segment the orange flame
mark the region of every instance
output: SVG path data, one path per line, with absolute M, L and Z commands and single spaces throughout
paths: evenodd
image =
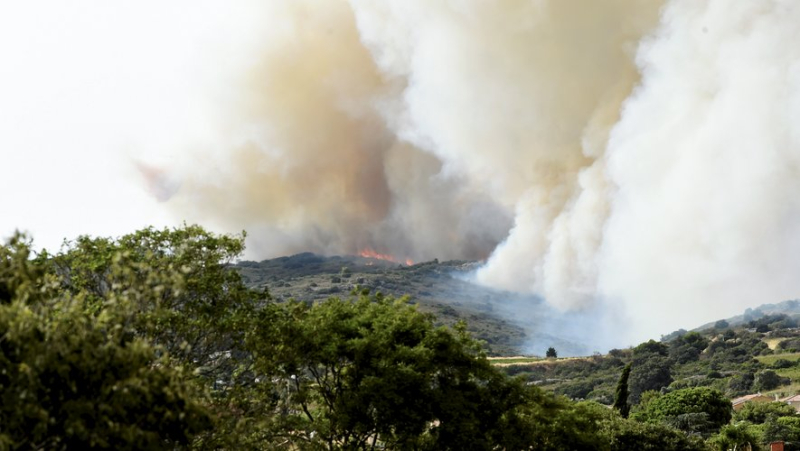
M 366 248 L 359 251 L 359 256 L 366 258 L 371 258 L 376 259 L 402 264 L 403 262 L 397 259 L 393 256 L 389 254 L 382 254 L 375 251 L 371 248 Z M 404 263 L 408 266 L 415 264 L 411 259 L 406 259 Z

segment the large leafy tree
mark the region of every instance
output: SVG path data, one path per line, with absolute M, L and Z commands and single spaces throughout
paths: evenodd
M 652 423 L 665 423 L 686 431 L 706 434 L 717 430 L 730 421 L 732 414 L 731 402 L 721 392 L 707 387 L 697 387 L 673 391 L 649 401 L 644 408 L 633 415 L 635 419 Z
M 28 449 L 171 449 L 190 442 L 196 434 L 210 427 L 210 417 L 204 406 L 202 393 L 181 368 L 169 365 L 168 355 L 137 336 L 129 320 L 134 287 L 107 299 L 108 305 L 115 305 L 97 315 L 87 315 L 83 307 L 89 294 L 80 290 L 68 293 L 61 290 L 58 279 L 49 274 L 41 261 L 32 259 L 28 243 L 21 236 L 17 236 L 0 249 L 0 400 L 0 448 Z
M 771 402 L 767 403 L 755 402 L 750 402 L 743 405 L 740 410 L 734 412 L 733 419 L 738 422 L 744 421 L 756 424 L 761 424 L 770 420 L 774 420 L 781 417 L 788 417 L 795 416 L 797 412 L 792 406 L 783 402 Z
M 123 293 L 135 298 L 132 306 L 137 312 L 131 318 L 140 334 L 165 347 L 171 355 L 202 369 L 208 377 L 219 378 L 233 373 L 231 354 L 242 351 L 236 346 L 243 341 L 243 334 L 260 300 L 267 299 L 269 294 L 248 289 L 237 272 L 230 270 L 229 265 L 244 250 L 244 236 L 215 235 L 198 226 L 186 226 L 175 229 L 143 229 L 116 239 L 83 237 L 66 243 L 59 253 L 45 258 L 49 270 L 58 277 L 64 290 L 70 293 L 83 293 L 86 311 L 101 312 L 115 295 Z
M 595 448 L 575 447 L 570 447 L 562 449 L 597 449 L 608 451 L 643 450 L 652 451 L 702 451 L 707 450 L 705 443 L 698 437 L 690 436 L 668 425 L 659 423 L 643 423 L 623 418 L 618 412 L 605 406 L 592 402 L 584 402 L 577 405 L 576 409 L 583 418 L 591 418 L 594 425 L 598 429 Z
M 672 383 L 673 379 L 671 373 L 672 362 L 666 357 L 662 355 L 653 353 L 643 355 L 635 356 L 629 378 L 629 388 L 630 392 L 629 399 L 632 404 L 638 404 L 641 398 L 642 393 L 649 391 L 658 391 Z
M 797 445 L 800 441 L 800 418 L 786 416 L 773 419 L 769 419 L 763 426 L 761 438 L 761 443 L 768 443 L 772 441 L 785 441 L 789 450 L 793 450 L 797 449 Z
M 65 243 L 59 253 L 41 255 L 38 260 L 60 291 L 76 299 L 86 314 L 99 317 L 121 311 L 117 299 L 123 296 L 127 301 L 123 322 L 133 335 L 154 345 L 169 358 L 171 367 L 191 369 L 191 378 L 212 394 L 206 403 L 216 420 L 213 432 L 204 433 L 196 441 L 196 446 L 211 448 L 238 448 L 242 441 L 256 436 L 255 430 L 271 431 L 264 419 L 274 415 L 274 389 L 265 377 L 257 385 L 252 368 L 252 353 L 244 348 L 245 335 L 255 326 L 259 310 L 275 309 L 266 290 L 258 291 L 246 288 L 239 274 L 229 266 L 244 250 L 244 236 L 216 235 L 198 226 L 184 226 L 176 229 L 145 229 L 113 239 L 83 236 Z M 273 324 L 266 322 L 257 327 L 272 328 Z
M 752 425 L 745 422 L 740 422 L 723 426 L 717 434 L 709 440 L 709 444 L 720 451 L 752 449 L 760 442 L 758 432 L 754 429 Z
M 403 300 L 363 293 L 351 300 L 332 298 L 313 307 L 296 301 L 280 312 L 264 310 L 262 321 L 280 326 L 256 328 L 248 339 L 248 346 L 255 355 L 257 374 L 271 374 L 279 380 L 283 438 L 300 446 L 319 446 L 330 450 L 342 446 L 353 449 L 367 449 L 377 443 L 389 448 L 427 447 L 433 449 L 491 449 L 502 436 L 499 430 L 517 424 L 508 416 L 530 399 L 524 386 L 507 378 L 493 368 L 482 354 L 479 345 L 460 327 L 456 331 L 434 326 L 433 317 L 421 313 Z

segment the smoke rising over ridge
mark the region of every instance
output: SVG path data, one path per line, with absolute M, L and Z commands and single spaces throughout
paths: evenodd
M 173 168 L 182 178 L 180 190 L 167 202 L 180 216 L 250 231 L 250 251 L 261 258 L 302 251 L 356 254 L 365 248 L 404 259 L 488 259 L 474 277 L 484 285 L 539 295 L 562 309 L 621 306 L 636 325 L 629 339 L 637 339 L 736 313 L 746 306 L 798 297 L 800 241 L 800 51 L 797 45 L 800 4 L 791 1 L 709 0 L 633 1 L 523 0 L 430 2 L 426 0 L 301 0 L 253 6 L 264 22 L 240 43 L 235 83 L 220 90 L 221 124 L 214 144 L 191 152 L 196 162 Z

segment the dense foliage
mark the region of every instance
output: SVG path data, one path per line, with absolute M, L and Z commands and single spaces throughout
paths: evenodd
M 483 347 L 462 326 L 444 327 L 407 301 L 356 288 L 347 298 L 333 297 L 321 302 L 274 301 L 266 290 L 250 290 L 230 264 L 242 253 L 244 236 L 214 235 L 194 225 L 171 230 L 145 229 L 116 239 L 83 237 L 66 243 L 58 253 L 33 254 L 25 237 L 17 235 L 0 250 L 0 449 L 383 449 L 444 450 L 477 449 L 696 450 L 762 443 L 778 437 L 791 442 L 800 438 L 800 424 L 785 404 L 746 406 L 731 419 L 729 396 L 755 388 L 781 387 L 787 379 L 779 372 L 795 368 L 793 361 L 774 361 L 769 368 L 752 358 L 768 351 L 758 332 L 735 330 L 719 322 L 712 335 L 678 331 L 666 342 L 649 341 L 636 347 L 582 359 L 558 360 L 555 355 L 536 366 L 497 369 L 487 358 Z M 752 326 L 787 330 L 791 317 L 751 318 Z M 550 392 L 534 385 L 545 378 L 557 382 Z M 595 402 L 573 402 L 566 398 L 596 399 L 614 410 Z M 624 418 L 631 407 L 633 420 Z
M 148 287 L 141 287 L 135 294 L 129 290 L 118 290 L 103 299 L 109 307 L 91 315 L 86 308 L 95 301 L 91 294 L 81 290 L 70 292 L 60 289 L 61 279 L 30 258 L 29 245 L 18 235 L 7 246 L 0 248 L 0 406 L 0 449 L 141 449 L 168 448 L 189 444 L 192 436 L 211 427 L 211 417 L 206 407 L 204 394 L 184 367 L 172 364 L 160 348 L 140 337 L 132 324 L 134 303 L 153 294 Z
M 687 432 L 702 434 L 708 434 L 718 430 L 730 421 L 732 414 L 732 407 L 729 399 L 725 398 L 721 392 L 705 387 L 697 387 L 678 390 L 650 398 L 646 404 L 633 414 L 633 418 L 643 422 L 668 424 Z
M 746 446 L 761 449 L 771 441 L 784 440 L 786 450 L 800 449 L 800 423 L 797 419 L 795 408 L 786 403 L 748 403 L 730 419 L 730 399 L 744 395 L 762 393 L 758 400 L 779 399 L 800 393 L 800 353 L 794 353 L 792 342 L 800 339 L 800 329 L 796 327 L 796 317 L 777 313 L 764 314 L 756 310 L 748 310 L 741 322 L 718 321 L 699 331 L 678 330 L 657 341 L 651 340 L 630 349 L 611 350 L 607 355 L 552 362 L 543 361 L 508 367 L 505 372 L 521 377 L 539 386 L 574 399 L 586 399 L 614 405 L 618 411 L 624 411 L 624 391 L 628 391 L 627 401 L 636 422 L 680 430 L 691 436 L 704 438 L 708 446 L 723 450 Z M 631 368 L 627 386 L 623 383 L 627 365 Z M 796 312 L 797 300 L 783 303 Z

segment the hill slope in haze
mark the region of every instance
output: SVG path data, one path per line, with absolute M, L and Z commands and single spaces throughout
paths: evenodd
M 777 303 L 763 304 L 757 307 L 746 309 L 742 314 L 724 319 L 731 326 L 740 326 L 768 315 L 786 315 L 795 319 L 800 319 L 800 300 L 787 300 Z M 703 325 L 695 329 L 697 331 L 713 328 L 716 324 L 712 322 Z
M 439 262 L 435 260 L 408 266 L 379 259 L 354 256 L 325 257 L 308 253 L 256 262 L 243 260 L 235 265 L 247 285 L 253 287 L 267 287 L 277 300 L 292 298 L 307 301 L 321 300 L 333 296 L 346 297 L 355 286 L 398 297 L 408 295 L 421 311 L 433 313 L 440 323 L 448 325 L 464 320 L 475 337 L 485 342 L 491 355 L 544 354 L 548 347 L 553 346 L 563 355 L 585 355 L 600 350 L 589 346 L 593 341 L 585 332 L 590 329 L 582 326 L 591 319 L 589 314 L 567 314 L 556 311 L 539 298 L 481 287 L 464 280 L 478 263 L 461 261 Z

